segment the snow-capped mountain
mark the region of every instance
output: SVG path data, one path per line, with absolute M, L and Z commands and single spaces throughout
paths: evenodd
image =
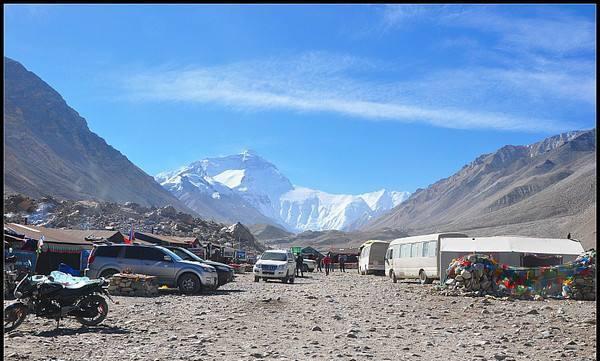
M 206 213 L 206 202 L 219 210 L 219 216 L 229 221 L 241 221 L 247 223 L 266 223 L 257 221 L 258 213 L 271 223 L 284 226 L 288 230 L 294 231 L 334 229 L 339 230 L 348 230 L 357 228 L 399 204 L 409 196 L 408 192 L 399 192 L 383 190 L 357 195 L 332 194 L 293 185 L 274 165 L 251 151 L 245 151 L 240 154 L 223 157 L 209 158 L 198 161 L 174 171 L 160 173 L 155 178 L 159 183 L 187 205 L 201 214 Z
M 280 201 L 280 219 L 290 228 L 296 230 L 353 230 L 365 224 L 372 218 L 381 214 L 397 205 L 409 196 L 407 192 L 391 192 L 384 190 L 358 195 L 330 194 L 325 192 L 296 186 L 294 189 L 282 195 Z

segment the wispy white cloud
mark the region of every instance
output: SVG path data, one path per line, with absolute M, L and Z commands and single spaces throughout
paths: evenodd
M 488 73 L 489 81 L 482 80 L 487 69 L 478 69 L 472 74 L 456 72 L 449 77 L 447 73 L 435 74 L 423 79 L 408 82 L 384 80 L 362 76 L 366 73 L 385 71 L 389 64 L 382 64 L 366 59 L 322 53 L 308 53 L 292 59 L 271 59 L 209 67 L 190 67 L 179 69 L 146 71 L 127 78 L 126 84 L 129 95 L 136 100 L 197 102 L 218 104 L 241 110 L 284 109 L 302 112 L 330 112 L 375 121 L 390 121 L 410 123 L 424 123 L 439 127 L 462 129 L 492 129 L 553 132 L 573 128 L 573 124 L 558 119 L 522 114 L 510 104 L 506 107 L 486 107 L 484 100 L 488 101 L 498 93 L 497 79 L 514 80 L 509 86 L 513 88 L 529 88 L 542 79 L 548 83 L 555 83 L 561 79 L 543 78 L 542 74 L 529 79 L 518 74 Z M 468 99 L 470 93 L 480 94 L 488 91 L 487 99 Z M 556 96 L 568 96 L 580 90 L 575 83 L 572 88 Z M 543 97 L 547 96 L 542 87 L 537 86 Z M 472 85 L 478 86 L 477 91 L 473 91 Z
M 387 30 L 391 30 L 419 23 L 425 23 L 435 26 L 442 26 L 458 28 L 465 28 L 483 33 L 493 34 L 497 36 L 496 48 L 508 51 L 540 51 L 558 55 L 580 51 L 595 51 L 596 32 L 594 22 L 585 18 L 561 11 L 550 5 L 540 9 L 530 6 L 522 6 L 519 12 L 510 11 L 505 5 L 490 6 L 474 5 L 388 5 L 381 8 L 381 26 Z

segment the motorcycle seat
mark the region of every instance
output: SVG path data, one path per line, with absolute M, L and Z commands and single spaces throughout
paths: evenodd
M 70 285 L 65 285 L 64 288 L 67 289 L 79 289 L 84 287 L 88 285 L 88 284 L 81 282 L 82 283 L 78 283 Z
M 101 282 L 93 281 L 91 282 L 81 282 L 69 285 L 65 285 L 65 289 L 79 289 L 88 286 L 93 285 L 95 286 L 99 284 Z
M 86 293 L 90 292 L 98 287 L 97 283 L 83 283 L 69 286 L 65 286 L 61 291 L 60 289 L 60 295 L 64 297 L 76 297 Z

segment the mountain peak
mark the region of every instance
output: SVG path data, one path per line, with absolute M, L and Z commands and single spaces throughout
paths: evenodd
M 214 189 L 219 187 L 238 197 L 258 212 L 271 220 L 270 224 L 281 224 L 290 230 L 304 230 L 341 229 L 358 226 L 370 218 L 394 207 L 407 198 L 408 193 L 391 191 L 384 189 L 359 195 L 339 194 L 332 194 L 312 189 L 295 186 L 278 170 L 276 166 L 250 149 L 246 149 L 240 153 L 228 156 L 207 158 L 195 162 L 174 172 L 163 172 L 155 177 L 163 186 L 192 207 L 206 194 L 223 191 Z M 178 184 L 183 179 L 178 176 L 167 182 L 174 175 L 185 175 L 198 180 L 197 190 L 188 190 Z
M 258 157 L 260 158 L 257 153 L 257 152 L 251 149 L 245 149 L 238 155 L 241 155 L 243 160 L 246 160 L 246 158 L 254 157 Z

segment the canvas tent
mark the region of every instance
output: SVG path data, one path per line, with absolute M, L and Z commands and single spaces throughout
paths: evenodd
M 165 246 L 172 246 L 188 248 L 193 247 L 198 247 L 199 243 L 198 239 L 195 237 L 186 237 L 172 236 L 160 235 L 152 233 L 148 233 L 135 231 L 135 238 L 134 242 L 139 241 L 144 241 L 153 244 Z
M 358 258 L 360 254 L 360 249 L 356 248 L 332 248 L 328 251 L 332 259 L 333 263 L 339 263 L 339 256 L 344 255 L 348 256 L 347 257 L 347 263 L 356 263 L 358 262 Z
M 573 261 L 576 257 L 585 251 L 579 241 L 570 239 L 540 238 L 513 236 L 495 236 L 493 237 L 476 237 L 442 238 L 440 242 L 439 257 L 439 263 L 440 279 L 445 279 L 446 270 L 453 259 L 469 254 L 476 253 L 488 255 L 494 258 L 499 263 L 517 267 L 530 267 L 555 265 Z
M 316 259 L 325 257 L 324 256 L 324 255 L 313 247 L 307 246 L 309 247 L 306 247 L 302 248 L 301 253 L 304 258 L 307 258 L 315 260 Z
M 51 228 L 29 225 L 22 225 L 13 223 L 5 224 L 5 230 L 4 234 L 5 240 L 9 242 L 19 257 L 19 254 L 24 257 L 30 254 L 35 261 L 35 272 L 39 274 L 48 274 L 52 271 L 57 270 L 61 262 L 76 270 L 81 270 L 86 267 L 87 256 L 92 248 L 94 243 L 110 242 L 115 243 L 123 243 L 123 236 L 119 231 L 101 230 L 76 230 Z M 43 235 L 44 239 L 41 251 L 36 257 L 35 247 Z M 30 248 L 26 251 L 20 252 L 28 240 L 33 241 L 34 248 Z

